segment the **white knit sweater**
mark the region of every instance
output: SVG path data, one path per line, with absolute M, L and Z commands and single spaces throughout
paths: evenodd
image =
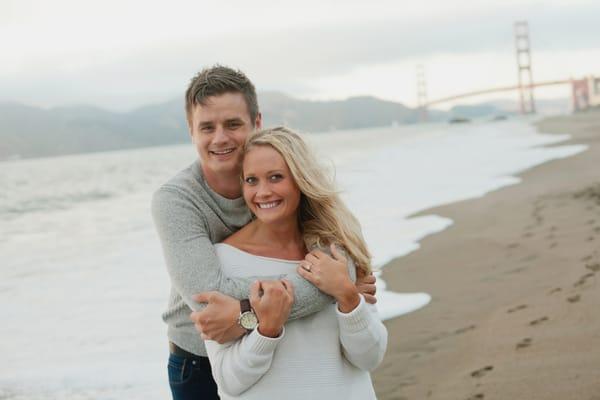
M 283 334 L 276 338 L 263 337 L 256 330 L 237 341 L 221 345 L 213 341 L 205 341 L 214 377 L 218 385 L 221 399 L 320 399 L 360 400 L 376 399 L 369 372 L 382 361 L 387 345 L 387 330 L 378 317 L 375 306 L 367 304 L 362 296 L 359 305 L 348 314 L 340 313 L 335 303 L 316 314 L 286 323 Z M 217 244 L 216 249 L 224 274 L 231 276 L 254 276 L 295 273 L 298 262 L 253 255 L 226 244 Z

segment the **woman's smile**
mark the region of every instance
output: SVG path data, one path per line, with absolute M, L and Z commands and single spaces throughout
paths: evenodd
M 282 200 L 275 200 L 277 201 L 265 202 L 258 202 L 256 203 L 259 208 L 262 209 L 271 209 L 278 206 L 282 203 Z

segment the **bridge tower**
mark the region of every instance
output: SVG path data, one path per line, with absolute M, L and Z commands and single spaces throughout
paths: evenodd
M 527 21 L 517 21 L 514 26 L 515 39 L 518 74 L 518 80 L 521 114 L 528 114 L 535 113 L 535 106 L 533 88 L 533 81 L 531 65 L 531 58 L 529 34 L 529 29 Z
M 419 122 L 426 122 L 428 119 L 427 96 L 425 73 L 424 67 L 422 64 L 418 64 L 416 69 L 417 79 L 417 95 Z

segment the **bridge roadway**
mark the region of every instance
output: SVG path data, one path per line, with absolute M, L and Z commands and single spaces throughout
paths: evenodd
M 427 102 L 425 105 L 427 107 L 438 104 L 463 98 L 480 95 L 493 93 L 504 92 L 508 91 L 519 90 L 520 86 L 516 85 L 514 86 L 507 86 L 494 88 L 475 91 L 447 97 Z M 529 89 L 537 87 L 569 84 L 573 81 L 569 79 L 570 80 L 560 80 L 550 81 L 535 83 L 531 85 L 523 85 L 524 88 Z

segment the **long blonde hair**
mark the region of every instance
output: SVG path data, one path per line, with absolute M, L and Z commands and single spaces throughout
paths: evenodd
M 312 249 L 316 247 L 326 247 L 333 243 L 341 245 L 352 259 L 357 268 L 367 273 L 371 273 L 371 256 L 362 235 L 360 224 L 341 199 L 332 180 L 326 174 L 306 144 L 298 134 L 285 127 L 260 130 L 253 133 L 245 140 L 244 155 L 254 146 L 269 146 L 276 150 L 284 159 L 301 193 L 301 198 L 298 212 L 299 226 L 307 249 Z

